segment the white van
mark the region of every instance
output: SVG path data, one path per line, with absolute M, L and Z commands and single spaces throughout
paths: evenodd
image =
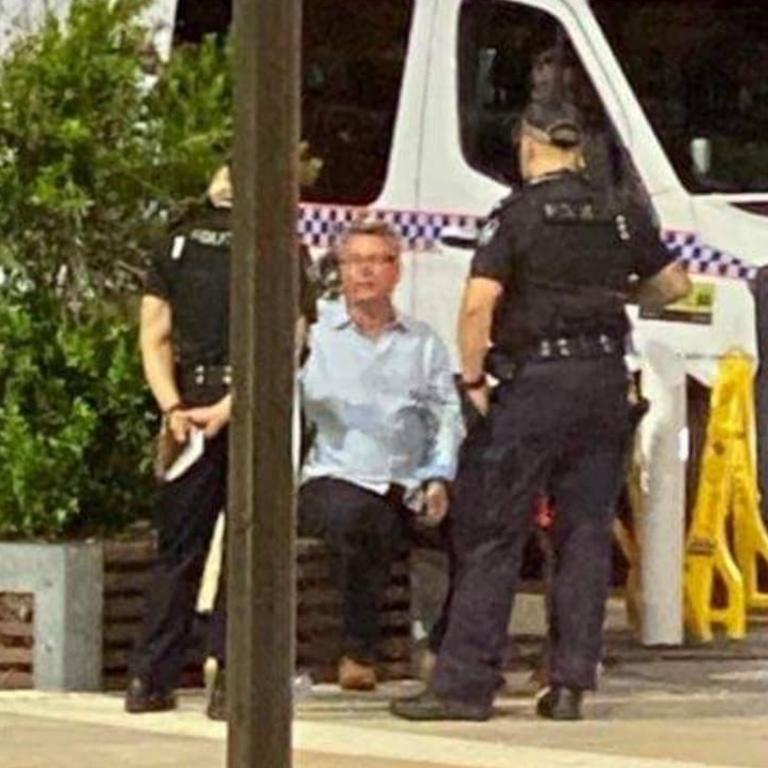
M 385 3 L 305 0 L 305 13 L 317 39 L 305 34 L 303 134 L 327 165 L 318 187 L 308 190 L 300 221 L 301 236 L 309 245 L 325 247 L 338 221 L 351 216 L 350 206 L 365 205 L 385 211 L 410 243 L 400 298 L 401 308 L 432 324 L 453 344 L 457 310 L 471 251 L 455 245 L 462 231 L 472 235 L 480 221 L 518 178 L 510 134 L 536 83 L 555 56 L 588 113 L 593 130 L 588 156 L 593 174 L 620 193 L 644 196 L 652 203 L 668 246 L 714 288 L 713 312 L 678 316 L 678 322 L 639 320 L 637 337 L 641 347 L 655 337 L 687 357 L 692 368 L 707 381 L 714 370 L 710 360 L 733 345 L 755 352 L 754 313 L 747 282 L 757 265 L 768 262 L 768 49 L 768 15 L 757 0 L 704 0 L 695 3 L 645 0 L 389 0 Z
M 653 405 L 640 430 L 642 518 L 637 529 L 642 555 L 641 639 L 648 646 L 683 642 L 683 601 L 688 435 L 686 372 L 711 385 L 722 354 L 735 346 L 756 355 L 754 303 L 747 282 L 768 259 L 768 25 L 763 0 L 434 0 L 388 0 L 384 2 L 304 0 L 311 30 L 305 31 L 303 134 L 326 165 L 318 187 L 309 190 L 301 211 L 300 230 L 306 244 L 325 247 L 337 223 L 353 215 L 354 205 L 370 205 L 398 226 L 409 244 L 399 302 L 404 310 L 432 324 L 455 351 L 455 320 L 472 251 L 458 241 L 470 240 L 493 205 L 519 180 L 510 134 L 533 91 L 558 75 L 587 115 L 589 127 L 586 150 L 588 171 L 616 195 L 638 198 L 653 208 L 666 244 L 694 273 L 700 301 L 663 319 L 635 319 L 635 341 L 643 366 L 643 388 Z
M 398 227 L 409 245 L 399 301 L 404 310 L 431 323 L 453 348 L 457 310 L 475 233 L 483 218 L 519 179 L 510 135 L 523 108 L 556 57 L 570 89 L 590 117 L 591 134 L 588 150 L 589 171 L 620 194 L 633 194 L 651 202 L 668 245 L 714 292 L 713 311 L 677 316 L 690 322 L 638 321 L 638 345 L 657 338 L 687 358 L 690 369 L 707 382 L 713 377 L 713 358 L 734 345 L 755 352 L 753 304 L 746 283 L 758 265 L 768 262 L 768 15 L 759 0 L 451 0 L 304 0 L 302 134 L 325 165 L 317 186 L 306 190 L 299 221 L 301 237 L 317 253 L 330 244 L 334 232 L 360 205 L 382 211 Z M 177 35 L 188 24 L 228 18 L 230 0 L 153 0 L 146 12 L 162 54 L 168 53 L 175 24 Z M 33 26 L 47 6 L 65 14 L 72 0 L 5 0 L 0 25 L 0 51 L 15 34 Z

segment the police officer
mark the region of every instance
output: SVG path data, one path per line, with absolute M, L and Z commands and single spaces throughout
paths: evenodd
M 146 278 L 140 321 L 140 345 L 146 379 L 162 412 L 167 440 L 179 447 L 176 454 L 188 443 L 194 430 L 202 430 L 206 442 L 202 455 L 175 480 L 161 478 L 155 513 L 158 536 L 158 562 L 148 593 L 143 626 L 129 665 L 129 683 L 124 707 L 131 713 L 168 710 L 176 706 L 174 691 L 179 681 L 189 641 L 199 587 L 217 517 L 226 503 L 227 429 L 231 406 L 228 350 L 231 186 L 228 167 L 217 172 L 210 187 L 206 209 L 183 225 L 158 249 Z M 224 584 L 218 592 L 209 627 L 209 651 L 223 669 L 225 654 Z M 172 466 L 163 466 L 160 471 L 174 470 Z M 223 674 L 216 683 L 223 685 Z
M 610 573 L 614 505 L 621 485 L 623 461 L 630 428 L 626 373 L 623 356 L 628 324 L 624 305 L 628 299 L 659 306 L 685 295 L 691 288 L 686 274 L 663 247 L 654 226 L 642 210 L 615 210 L 607 195 L 592 186 L 583 172 L 581 120 L 576 108 L 560 100 L 531 103 L 523 117 L 519 153 L 525 183 L 520 191 L 506 200 L 482 233 L 463 300 L 459 328 L 463 388 L 478 413 L 478 421 L 462 448 L 452 511 L 458 570 L 446 633 L 428 689 L 418 697 L 392 702 L 392 713 L 413 720 L 467 719 L 484 720 L 491 716 L 493 697 L 503 681 L 501 669 L 514 590 L 536 496 L 546 489 L 558 509 L 554 534 L 558 565 L 554 580 L 550 689 L 537 703 L 540 716 L 558 719 L 580 719 L 582 691 L 594 687 Z M 488 389 L 487 372 L 500 382 L 493 392 Z
M 126 711 L 134 713 L 169 710 L 176 706 L 174 691 L 179 681 L 190 636 L 200 584 L 217 517 L 226 505 L 227 475 L 227 429 L 231 412 L 229 348 L 229 306 L 232 188 L 228 166 L 214 174 L 205 209 L 178 228 L 156 253 L 147 276 L 141 309 L 140 340 L 145 377 L 163 414 L 167 436 L 177 445 L 176 455 L 166 462 L 156 505 L 156 524 L 158 532 L 158 564 L 148 592 L 143 626 L 129 665 L 129 683 L 125 701 Z M 226 649 L 225 588 L 221 581 L 209 623 L 208 652 L 218 660 L 219 672 L 207 710 L 209 718 L 226 718 L 225 653 Z M 195 430 L 205 438 L 202 454 L 186 469 L 177 465 L 186 461 L 183 449 L 190 444 Z M 301 292 L 304 316 L 313 314 L 314 302 L 305 280 Z

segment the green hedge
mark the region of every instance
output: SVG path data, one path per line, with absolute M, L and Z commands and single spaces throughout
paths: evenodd
M 0 390 L 3 396 L 0 439 L 0 537 L 49 537 L 83 535 L 117 530 L 147 511 L 151 493 L 148 445 L 154 428 L 151 404 L 139 371 L 135 324 L 114 306 L 95 303 L 77 317 L 63 310 L 59 298 L 48 291 L 31 291 L 6 287 L 0 305 Z
M 149 448 L 156 425 L 153 406 L 141 376 L 135 327 L 139 278 L 151 244 L 168 222 L 199 198 L 210 173 L 229 153 L 232 137 L 232 90 L 229 47 L 226 41 L 208 39 L 203 45 L 176 51 L 169 64 L 160 64 L 148 48 L 149 35 L 139 18 L 147 0 L 74 0 L 66 25 L 49 15 L 38 32 L 19 41 L 0 65 L 0 467 L 0 538 L 81 536 L 115 531 L 147 511 L 150 500 Z M 306 177 L 316 174 L 317 163 L 305 162 Z

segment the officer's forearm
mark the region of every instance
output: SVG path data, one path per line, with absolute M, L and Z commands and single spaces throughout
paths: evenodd
M 140 347 L 145 377 L 150 388 L 161 409 L 166 412 L 179 403 L 180 399 L 174 376 L 174 355 L 172 339 L 172 316 L 171 305 L 167 299 L 153 295 L 145 295 L 142 300 L 140 315 Z
M 462 376 L 465 381 L 473 381 L 479 378 L 484 372 L 484 363 L 489 344 L 492 320 L 492 308 L 481 307 L 470 309 L 465 308 L 462 312 L 459 327 L 459 343 L 462 371 Z
M 653 286 L 646 284 L 640 284 L 634 288 L 630 295 L 630 303 L 634 303 L 645 309 L 662 309 L 668 302 L 667 298 Z
M 667 285 L 648 281 L 640 284 L 635 290 L 633 298 L 635 302 L 644 308 L 651 309 L 660 309 L 668 304 L 678 300 L 687 295 L 687 291 L 679 291 Z
M 636 288 L 634 298 L 640 306 L 655 309 L 663 307 L 668 304 L 684 298 L 692 289 L 692 285 L 687 273 L 680 263 L 672 263 L 652 277 L 639 283 Z
M 216 405 L 220 418 L 226 425 L 231 421 L 232 402 L 232 398 L 231 394 L 228 394 L 222 398 Z
M 161 341 L 142 341 L 142 352 L 143 366 L 146 380 L 161 410 L 166 411 L 181 401 L 180 395 L 174 378 L 174 360 L 173 349 L 170 339 Z

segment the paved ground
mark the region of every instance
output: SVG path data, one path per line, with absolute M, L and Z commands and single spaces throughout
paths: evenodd
M 496 718 L 487 724 L 410 724 L 391 718 L 386 711 L 387 698 L 415 691 L 416 683 L 389 684 L 375 694 L 350 696 L 331 686 L 320 686 L 298 706 L 295 730 L 297 768 L 526 768 L 684 768 L 688 766 L 768 766 L 768 660 L 702 659 L 615 661 L 605 674 L 600 693 L 590 698 L 586 711 L 589 719 L 581 723 L 554 724 L 535 718 L 532 698 L 519 692 L 525 687 L 525 674 L 511 673 L 508 692 L 500 699 Z M 123 713 L 119 696 L 4 692 L 0 694 L 0 768 L 216 768 L 225 765 L 225 727 L 201 716 L 202 694 L 185 693 L 179 713 L 130 717 Z

